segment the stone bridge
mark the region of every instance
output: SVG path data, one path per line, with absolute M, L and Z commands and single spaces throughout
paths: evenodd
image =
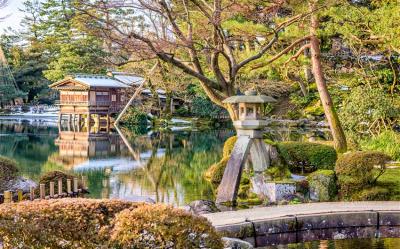
M 395 237 L 400 238 L 400 202 L 332 202 L 330 203 L 316 203 L 292 205 L 264 207 L 234 211 L 228 211 L 203 215 L 225 236 L 242 239 L 251 243 L 257 247 L 270 245 L 296 243 L 317 240 L 363 238 L 390 238 Z

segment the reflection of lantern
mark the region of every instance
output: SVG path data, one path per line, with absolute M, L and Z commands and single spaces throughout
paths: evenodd
M 263 110 L 266 103 L 276 102 L 275 99 L 269 96 L 261 95 L 257 95 L 256 91 L 251 90 L 245 92 L 245 95 L 237 96 L 233 96 L 226 99 L 222 102 L 224 103 L 232 105 L 239 120 L 234 121 L 234 125 L 238 131 L 238 135 L 247 135 L 251 137 L 262 135 L 261 132 L 250 132 L 250 130 L 261 130 L 266 125 L 266 121 L 262 119 L 263 117 Z
M 246 91 L 244 96 L 233 96 L 226 99 L 222 102 L 231 105 L 238 119 L 234 121 L 234 125 L 237 130 L 238 139 L 235 144 L 228 162 L 220 185 L 217 192 L 217 203 L 235 203 L 243 167 L 246 162 L 249 155 L 250 156 L 254 172 L 262 172 L 270 166 L 270 161 L 267 146 L 262 139 L 263 129 L 266 125 L 266 120 L 263 120 L 263 109 L 265 104 L 276 101 L 271 97 L 263 95 L 257 95 L 256 91 Z

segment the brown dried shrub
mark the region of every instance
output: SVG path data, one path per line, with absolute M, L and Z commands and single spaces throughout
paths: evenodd
M 215 249 L 224 248 L 220 237 L 209 222 L 205 218 L 198 216 L 194 216 L 187 212 L 164 205 L 144 205 L 135 209 L 125 210 L 118 214 L 115 219 L 113 224 L 112 239 L 120 248 L 206 248 Z
M 79 199 L 62 199 L 27 202 L 0 205 L 0 241 L 5 249 L 10 248 L 198 248 L 203 245 L 207 248 L 222 248 L 222 243 L 220 237 L 208 221 L 204 218 L 194 216 L 182 210 L 163 205 L 153 205 L 113 200 L 100 200 L 77 198 Z
M 127 208 L 135 208 L 143 204 L 112 200 L 74 199 L 57 199 L 57 200 L 26 202 L 0 205 L 0 237 L 5 248 L 108 248 L 109 238 L 109 225 L 116 214 Z

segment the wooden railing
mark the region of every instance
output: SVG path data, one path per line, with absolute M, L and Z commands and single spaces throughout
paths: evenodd
M 29 193 L 24 194 L 22 190 L 19 190 L 15 192 L 9 191 L 4 191 L 4 194 L 0 194 L 0 203 L 8 203 L 26 201 L 46 200 L 50 199 L 71 198 L 75 198 L 82 197 L 87 191 L 86 183 L 86 179 L 82 177 L 82 189 L 78 188 L 78 178 L 73 178 L 73 180 L 67 178 L 67 192 L 63 192 L 63 179 L 58 179 L 57 184 L 57 193 L 54 185 L 56 185 L 54 181 L 49 182 L 49 190 L 46 194 L 46 184 L 39 184 L 39 196 L 36 196 L 36 187 L 31 187 Z

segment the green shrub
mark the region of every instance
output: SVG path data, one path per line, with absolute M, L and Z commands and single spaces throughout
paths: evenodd
M 351 200 L 354 201 L 383 201 L 388 200 L 389 196 L 390 196 L 389 191 L 388 189 L 377 186 L 367 188 L 355 193 L 351 196 Z
M 98 248 L 106 246 L 109 240 L 109 225 L 116 214 L 127 208 L 134 208 L 142 204 L 111 200 L 103 200 L 79 199 L 62 199 L 46 201 L 13 203 L 0 205 L 0 237 L 2 240 L 5 248 Z
M 205 218 L 198 216 L 194 216 L 182 210 L 163 205 L 147 205 L 130 210 L 123 211 L 117 215 L 113 223 L 114 227 L 111 236 L 112 240 L 117 242 L 121 248 L 213 248 L 217 249 L 224 248 L 220 237 L 209 222 Z
M 318 170 L 309 175 L 307 178 L 309 184 L 310 198 L 311 200 L 322 201 L 328 201 L 332 200 L 336 197 L 337 193 L 337 188 L 335 172 L 332 170 Z
M 14 161 L 5 157 L 1 157 L 0 155 L 0 183 L 6 181 L 10 180 L 16 177 L 19 171 L 17 167 L 17 163 Z
M 395 160 L 400 160 L 400 146 L 398 146 L 400 143 L 400 134 L 397 133 L 393 131 L 384 131 L 377 136 L 370 138 L 364 140 L 360 142 L 360 145 L 363 150 L 368 150 L 379 151 L 384 153 L 390 156 Z
M 395 102 L 395 99 L 388 93 L 378 87 L 374 88 L 364 85 L 352 89 L 350 93 L 344 101 L 339 113 L 341 122 L 344 128 L 349 131 L 360 132 L 379 131 L 383 120 L 394 119 L 398 119 L 400 111 Z M 381 124 L 376 126 L 375 124 Z
M 225 141 L 223 148 L 223 157 L 229 157 L 231 154 L 233 150 L 235 144 L 237 140 L 237 136 L 233 136 L 229 138 Z
M 386 162 L 392 160 L 389 156 L 385 154 L 380 152 L 368 151 L 361 151 L 357 152 L 353 152 L 342 155 L 337 161 L 336 164 L 335 169 L 340 187 L 340 191 L 343 197 L 348 198 L 354 193 L 368 186 L 374 185 L 379 177 L 385 172 L 385 166 Z M 379 168 L 375 168 L 376 165 Z
M 181 106 L 183 107 L 179 107 L 175 112 L 175 114 L 181 117 L 185 117 L 189 115 L 190 114 L 189 109 L 185 106 Z
M 326 145 L 316 143 L 304 142 L 283 142 L 277 144 L 278 151 L 280 155 L 288 166 L 290 170 L 296 171 L 301 170 L 310 171 L 314 171 L 318 169 L 333 169 L 337 158 L 337 154 L 333 147 Z
M 265 170 L 264 174 L 270 177 L 272 181 L 273 180 L 278 181 L 287 179 L 291 177 L 291 173 L 287 166 L 288 165 L 280 165 L 276 166 L 273 166 L 269 167 Z
M 128 110 L 125 114 L 121 120 L 121 121 L 124 125 L 125 126 L 129 128 L 133 127 L 142 126 L 147 127 L 148 123 L 147 114 L 142 111 L 141 111 L 136 108 L 132 107 L 128 109 Z
M 195 97 L 192 102 L 192 106 L 191 111 L 193 116 L 198 117 L 212 119 L 222 114 L 227 114 L 227 111 L 223 108 L 215 104 L 211 101 L 210 101 L 208 97 Z

